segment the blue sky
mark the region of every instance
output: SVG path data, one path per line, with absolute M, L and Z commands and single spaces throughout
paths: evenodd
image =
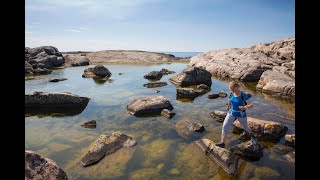
M 294 0 L 165 0 L 43 0 L 25 0 L 25 45 L 29 47 L 36 47 L 44 45 L 56 46 L 60 51 L 93 51 L 115 49 L 158 51 L 203 52 L 222 48 L 247 47 L 260 42 L 269 42 L 295 36 L 295 4 Z

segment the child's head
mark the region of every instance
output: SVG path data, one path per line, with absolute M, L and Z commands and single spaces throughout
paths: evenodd
M 230 82 L 229 85 L 229 89 L 234 92 L 236 89 L 240 89 L 238 88 L 240 87 L 238 81 L 236 80 L 234 80 Z

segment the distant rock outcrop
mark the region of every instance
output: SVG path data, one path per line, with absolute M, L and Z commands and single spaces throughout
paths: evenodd
M 255 82 L 259 81 L 257 88 L 265 92 L 274 94 L 275 93 L 284 96 L 295 96 L 295 38 L 287 38 L 289 39 L 280 40 L 269 43 L 259 44 L 253 46 L 249 48 L 236 48 L 216 50 L 206 52 L 193 57 L 190 60 L 189 66 L 200 67 L 204 68 L 216 76 L 226 77 L 243 81 L 251 81 Z
M 89 53 L 87 53 L 86 56 L 89 60 L 91 64 L 104 63 L 135 63 L 133 64 L 140 63 L 156 63 L 177 62 L 189 62 L 190 58 L 183 58 L 175 57 L 174 55 L 161 53 L 153 52 L 142 51 L 132 50 L 106 50 L 102 51 L 95 52 Z

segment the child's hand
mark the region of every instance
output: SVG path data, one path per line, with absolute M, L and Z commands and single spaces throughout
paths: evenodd
M 238 105 L 239 109 L 243 110 L 247 110 L 246 106 L 239 106 Z

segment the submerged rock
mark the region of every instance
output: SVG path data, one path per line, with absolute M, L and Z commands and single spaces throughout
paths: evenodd
M 25 95 L 25 113 L 27 114 L 58 113 L 73 113 L 77 114 L 82 112 L 85 108 L 91 98 L 83 97 L 67 92 L 34 92 L 33 94 Z
M 219 122 L 223 122 L 227 114 L 227 112 L 219 111 L 220 110 L 215 110 L 210 112 L 210 116 L 214 119 Z
M 148 83 L 142 85 L 145 87 L 150 88 L 160 87 L 165 86 L 168 84 L 165 82 L 152 82 Z
M 219 94 L 209 94 L 208 97 L 210 99 L 215 99 L 219 97 Z
M 211 73 L 204 69 L 196 67 L 189 67 L 185 69 L 182 72 L 177 75 L 170 78 L 169 81 L 175 85 L 184 86 L 194 85 L 205 84 L 210 87 L 212 83 L 211 77 L 212 75 Z
M 290 162 L 295 163 L 295 151 L 296 150 L 292 151 L 284 155 L 282 156 Z
M 262 120 L 250 117 L 247 118 L 248 124 L 254 134 L 257 138 L 258 140 L 269 141 L 277 143 L 286 133 L 288 129 L 289 128 L 282 124 L 277 122 L 271 121 Z M 233 132 L 236 133 L 241 133 L 243 130 L 238 120 L 237 120 L 233 122 L 235 126 Z
M 128 104 L 127 107 L 127 111 L 132 115 L 136 116 L 153 115 L 160 115 L 161 111 L 164 109 L 174 110 L 169 100 L 167 99 L 163 96 L 150 96 L 148 97 L 143 97 L 135 99 Z
M 81 162 L 81 166 L 85 167 L 98 163 L 100 160 L 106 156 L 115 152 L 121 148 L 126 147 L 131 147 L 135 145 L 136 145 L 136 141 L 132 139 L 133 138 L 124 134 L 118 133 L 113 132 L 111 135 L 107 135 L 103 134 L 97 139 L 94 145 L 90 148 L 89 152 L 82 157 Z
M 204 125 L 202 125 L 198 122 L 193 122 L 188 125 L 188 129 L 191 131 L 198 132 L 202 132 L 206 129 L 202 126 Z
M 242 143 L 237 145 L 230 148 L 230 151 L 248 160 L 256 161 L 260 159 L 263 155 L 263 150 L 262 146 L 259 142 L 252 138 L 251 140 Z
M 80 126 L 82 126 L 86 128 L 93 128 L 91 129 L 96 128 L 96 121 L 94 120 L 90 120 L 92 121 L 85 122 L 85 123 Z
M 207 154 L 208 157 L 212 160 L 219 166 L 227 173 L 232 176 L 236 174 L 239 157 L 227 149 L 221 148 L 215 145 L 212 141 L 208 139 L 203 138 L 200 140 L 195 141 L 196 144 L 203 153 Z
M 161 112 L 161 115 L 167 118 L 171 119 L 175 114 L 175 113 L 167 109 L 163 109 Z
M 294 149 L 293 147 L 292 149 L 292 147 L 280 144 L 278 144 L 274 146 L 274 148 L 280 151 L 285 154 L 290 152 L 295 150 Z
M 44 157 L 32 151 L 27 151 L 26 149 L 25 154 L 25 179 L 28 180 L 40 180 L 44 179 L 57 180 L 67 180 L 68 178 L 65 172 L 52 160 Z
M 48 82 L 57 82 L 67 80 L 67 78 L 53 78 L 48 80 L 50 81 Z

